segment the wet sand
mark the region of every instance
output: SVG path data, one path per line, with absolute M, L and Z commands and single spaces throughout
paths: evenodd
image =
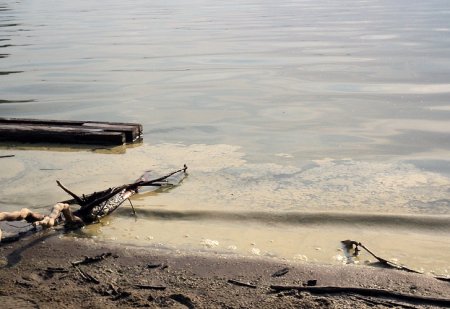
M 48 231 L 36 234 L 11 244 L 2 244 L 0 248 L 0 301 L 3 308 L 111 308 L 154 307 L 187 308 L 368 308 L 400 307 L 411 308 L 431 307 L 439 305 L 435 303 L 402 300 L 397 298 L 365 296 L 350 293 L 330 294 L 321 294 L 293 291 L 275 292 L 270 285 L 289 285 L 302 286 L 310 280 L 316 280 L 316 286 L 356 287 L 382 289 L 404 294 L 447 299 L 447 303 L 442 303 L 442 308 L 450 304 L 450 286 L 448 282 L 438 280 L 429 276 L 373 267 L 352 265 L 342 266 L 321 265 L 306 263 L 290 263 L 268 258 L 242 258 L 238 256 L 198 254 L 194 255 L 185 252 L 121 246 L 115 246 L 86 239 L 63 238 L 59 232 Z M 92 263 L 78 265 L 78 271 L 70 262 L 85 260 L 85 256 L 94 257 L 105 253 L 105 259 Z M 289 272 L 279 277 L 273 277 L 273 273 L 288 267 Z M 235 283 L 247 283 L 255 287 L 241 286 Z

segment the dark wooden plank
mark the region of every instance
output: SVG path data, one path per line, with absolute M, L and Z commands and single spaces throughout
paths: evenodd
M 92 121 L 63 120 L 53 120 L 33 119 L 11 118 L 0 118 L 0 124 L 20 124 L 25 125 L 45 125 L 53 127 L 82 127 L 97 128 L 107 132 L 120 132 L 124 133 L 126 138 L 126 142 L 129 143 L 133 142 L 142 136 L 143 129 L 141 124 L 135 123 L 110 122 Z
M 18 124 L 33 124 L 50 125 L 54 125 L 52 124 L 59 125 L 81 125 L 86 122 L 86 121 L 56 120 L 33 119 L 12 118 L 0 118 L 0 123 L 5 124 L 5 123 Z
M 82 144 L 109 145 L 121 145 L 125 143 L 125 134 L 121 132 L 106 132 L 99 129 L 88 128 L 56 127 L 41 125 L 25 125 L 19 124 L 15 125 L 11 124 L 0 124 L 0 141 L 7 141 L 33 143 L 59 143 Z
M 137 139 L 142 135 L 142 127 L 141 127 L 134 125 L 119 124 L 113 123 L 91 122 L 86 122 L 82 124 L 82 127 L 94 128 L 98 128 L 101 129 L 106 132 L 122 132 L 125 134 L 126 140 L 127 143 L 131 143 Z

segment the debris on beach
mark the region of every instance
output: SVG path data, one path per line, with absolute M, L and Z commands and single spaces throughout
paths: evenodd
M 52 212 L 48 215 L 44 215 L 25 208 L 14 212 L 0 212 L 0 221 L 20 221 L 24 220 L 32 225 L 32 230 L 36 230 L 39 226 L 45 229 L 64 224 L 64 227 L 72 229 L 80 228 L 85 225 L 97 222 L 102 218 L 112 213 L 127 200 L 132 196 L 138 193 L 140 188 L 145 187 L 167 187 L 174 186 L 180 183 L 187 174 L 187 167 L 185 164 L 183 168 L 170 173 L 164 176 L 153 179 L 150 178 L 150 172 L 145 173 L 133 183 L 122 185 L 86 195 L 79 196 L 74 193 L 64 186 L 61 182 L 57 181 L 58 186 L 71 196 L 72 199 L 60 202 L 54 205 Z M 80 208 L 74 211 L 70 206 L 76 203 Z M 13 235 L 12 242 L 21 238 Z M 0 229 L 0 243 L 2 234 Z M 21 234 L 26 236 L 26 233 Z M 12 241 L 9 238 L 8 242 Z
M 289 272 L 289 268 L 283 268 L 279 270 L 272 274 L 272 277 L 280 277 L 285 275 Z
M 380 264 L 385 267 L 392 268 L 409 272 L 422 274 L 422 272 L 406 267 L 395 262 L 390 260 L 385 259 L 376 255 L 360 242 L 355 241 L 351 240 L 345 240 L 341 242 L 347 257 L 350 262 L 352 257 L 357 257 L 361 250 L 360 248 L 364 249 L 368 253 L 376 259 L 377 259 Z
M 270 288 L 276 292 L 289 291 L 308 292 L 312 294 L 325 294 L 329 295 L 338 294 L 348 294 L 366 297 L 394 299 L 400 301 L 404 301 L 429 305 L 434 306 L 450 306 L 450 299 L 444 298 L 424 296 L 411 294 L 407 294 L 389 290 L 376 288 L 351 287 L 333 286 L 317 286 L 313 285 L 300 286 L 294 285 L 290 286 L 286 285 L 271 285 Z M 403 307 L 405 306 L 399 303 L 395 303 L 395 306 L 399 306 Z
M 231 284 L 239 286 L 244 287 L 255 289 L 257 288 L 257 286 L 253 284 L 247 282 L 243 282 L 231 279 L 230 278 L 227 282 Z

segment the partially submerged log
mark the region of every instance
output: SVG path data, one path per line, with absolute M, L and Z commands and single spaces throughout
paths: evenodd
M 135 123 L 107 122 L 81 121 L 55 120 L 23 119 L 13 118 L 0 118 L 0 141 L 35 143 L 60 143 L 110 145 L 121 145 L 125 143 L 131 143 L 139 139 L 142 135 L 142 125 Z
M 67 193 L 72 196 L 73 199 L 68 200 L 55 204 L 51 213 L 48 216 L 33 212 L 25 208 L 19 211 L 11 212 L 0 212 L 0 221 L 20 221 L 24 220 L 29 223 L 32 223 L 34 227 L 49 228 L 59 224 L 63 224 L 69 228 L 77 228 L 87 224 L 93 223 L 110 214 L 120 206 L 125 201 L 138 192 L 140 188 L 148 186 L 158 187 L 175 184 L 170 182 L 171 177 L 179 176 L 176 182 L 180 182 L 186 175 L 187 166 L 185 164 L 182 169 L 177 170 L 161 177 L 150 179 L 150 173 L 147 172 L 134 182 L 117 187 L 110 188 L 101 191 L 86 195 L 79 196 L 71 191 L 58 181 L 57 184 Z M 80 205 L 79 209 L 73 211 L 70 206 L 74 204 Z M 2 234 L 0 229 L 0 242 Z

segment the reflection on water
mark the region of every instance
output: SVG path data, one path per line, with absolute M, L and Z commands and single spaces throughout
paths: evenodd
M 215 211 L 269 213 L 295 212 L 380 213 L 448 216 L 450 212 L 450 107 L 450 25 L 450 4 L 447 0 L 293 1 L 246 0 L 242 1 L 201 0 L 197 1 L 94 1 L 58 2 L 43 0 L 39 4 L 24 2 L 0 4 L 0 116 L 38 118 L 133 122 L 143 123 L 145 145 L 125 151 L 115 149 L 82 149 L 78 152 L 66 152 L 50 148 L 42 151 L 31 148 L 0 148 L 0 154 L 16 154 L 16 158 L 0 159 L 0 208 L 10 210 L 24 206 L 40 209 L 66 197 L 53 184 L 58 178 L 75 191 L 85 193 L 128 182 L 150 167 L 158 174 L 187 162 L 191 175 L 180 187 L 169 193 L 144 194 L 135 198 L 136 207 L 169 211 Z M 171 234 L 154 232 L 149 224 L 144 224 L 148 230 L 133 231 L 142 236 L 153 231 L 156 242 L 180 245 L 188 242 L 180 231 L 183 225 L 198 237 L 208 238 L 207 234 L 230 235 L 228 242 L 233 246 L 232 234 L 245 243 L 253 237 L 266 242 L 271 238 L 258 223 L 243 236 L 242 225 L 224 221 L 222 228 L 202 217 L 195 221 L 201 228 L 190 222 L 147 217 L 147 221 Z M 448 252 L 443 254 L 438 241 L 449 233 L 448 227 L 420 235 L 411 224 L 396 239 L 382 244 L 388 247 L 394 244 L 411 256 L 424 252 L 432 253 L 441 270 L 450 268 Z M 348 225 L 311 232 L 314 227 L 270 227 L 271 233 L 283 240 L 300 233 L 310 239 L 325 239 L 335 233 L 349 238 L 362 232 L 354 221 Z M 273 254 L 291 258 L 297 245 L 301 255 L 315 255 L 315 248 L 281 241 Z M 101 235 L 115 238 L 130 222 L 126 216 L 118 215 L 113 221 L 116 228 L 98 228 Z M 388 236 L 393 232 L 380 222 L 380 232 Z M 375 241 L 375 227 L 366 237 Z M 425 259 L 414 261 L 420 268 Z
M 450 49 L 449 4 L 444 0 L 422 1 L 305 1 L 198 1 L 194 3 L 175 1 L 94 1 L 61 2 L 41 1 L 39 6 L 22 3 L 3 5 L 7 10 L 0 15 L 0 24 L 4 26 L 0 36 L 6 40 L 0 54 L 11 55 L 2 61 L 2 70 L 19 73 L 2 76 L 0 99 L 11 103 L 0 105 L 1 116 L 132 121 L 143 123 L 147 139 L 153 142 L 220 143 L 241 145 L 252 160 L 271 161 L 271 150 L 291 154 L 298 162 L 312 157 L 321 158 L 325 152 L 335 157 L 410 155 L 431 151 L 427 138 L 419 138 L 412 144 L 396 147 L 397 141 L 405 134 L 414 135 L 418 132 L 442 133 L 445 140 L 450 140 L 448 129 L 436 131 L 434 121 L 440 121 L 445 127 L 450 115 L 447 107 L 450 90 L 448 54 Z M 448 143 L 438 143 L 433 147 L 449 151 Z M 14 105 L 14 101 L 33 100 L 32 104 Z

